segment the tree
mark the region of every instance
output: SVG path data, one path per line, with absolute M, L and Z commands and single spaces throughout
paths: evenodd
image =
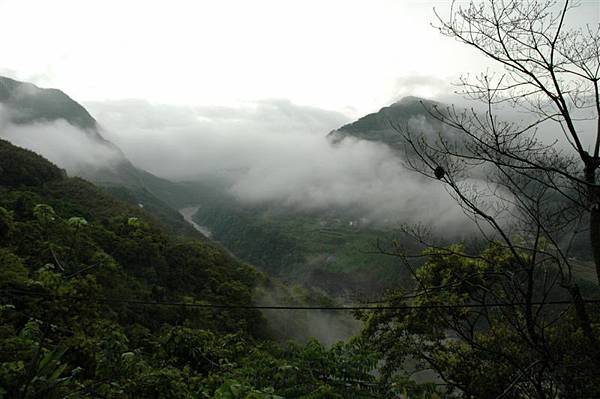
M 577 398 L 598 397 L 600 388 L 595 355 L 575 320 L 576 314 L 555 294 L 545 299 L 538 288 L 530 305 L 521 296 L 527 292 L 519 277 L 522 272 L 520 261 L 500 245 L 493 245 L 478 255 L 468 254 L 459 244 L 445 248 L 425 250 L 426 262 L 415 271 L 416 289 L 408 295 L 404 291 L 387 296 L 388 306 L 372 314 L 362 314 L 367 323 L 361 335 L 382 358 L 382 381 L 401 376 L 409 376 L 424 370 L 432 370 L 447 387 L 447 393 L 454 398 L 459 391 L 465 398 L 553 398 L 560 397 Z M 539 267 L 537 280 L 543 280 L 549 268 Z M 589 317 L 597 322 L 600 316 L 597 310 Z
M 456 114 L 442 117 L 447 124 L 462 131 L 475 147 L 472 152 L 475 158 L 523 175 L 527 178 L 538 180 L 534 173 L 540 172 L 549 179 L 541 181 L 574 205 L 589 211 L 590 241 L 600 282 L 600 193 L 596 175 L 600 162 L 600 96 L 598 87 L 600 78 L 600 22 L 596 27 L 588 26 L 584 29 L 568 30 L 564 27 L 568 13 L 575 5 L 566 0 L 558 13 L 554 13 L 557 1 L 527 2 L 502 0 L 461 8 L 447 21 L 440 19 L 440 32 L 478 50 L 504 67 L 504 74 L 494 76 L 483 74 L 474 80 L 462 79 L 463 93 L 486 104 L 487 111 L 484 121 L 477 116 L 457 118 Z M 536 140 L 536 130 L 547 121 L 555 122 L 563 130 L 565 142 L 574 150 L 575 159 L 556 148 L 558 143 Z M 497 106 L 504 103 L 528 113 L 533 118 L 528 124 L 521 126 L 500 121 L 496 114 Z M 589 153 L 585 145 L 587 133 L 577 122 L 582 116 L 595 121 L 595 134 L 591 138 L 593 153 Z M 572 196 L 570 191 L 565 190 L 568 183 L 587 195 L 583 201 Z M 582 115 L 578 110 L 587 111 Z
M 581 236 L 582 225 L 586 222 L 589 229 L 588 241 L 596 268 L 596 278 L 600 283 L 600 185 L 596 174 L 600 164 L 600 24 L 579 29 L 567 29 L 569 12 L 577 5 L 570 1 L 544 1 L 490 0 L 483 3 L 454 8 L 448 20 L 437 14 L 440 32 L 478 50 L 502 68 L 502 72 L 489 72 L 461 78 L 459 92 L 484 106 L 480 109 L 423 104 L 428 113 L 449 128 L 434 139 L 403 126 L 391 124 L 405 138 L 407 166 L 431 179 L 439 179 L 463 210 L 479 228 L 485 243 L 482 250 L 469 252 L 457 247 L 435 248 L 437 252 L 424 254 L 430 259 L 420 270 L 412 270 L 417 283 L 415 292 L 390 298 L 395 302 L 432 304 L 455 303 L 459 310 L 433 310 L 410 321 L 405 314 L 394 312 L 372 317 L 368 335 L 391 360 L 394 346 L 388 338 L 423 336 L 420 358 L 446 378 L 449 384 L 473 395 L 489 396 L 491 392 L 475 390 L 461 379 L 460 372 L 472 379 L 488 364 L 506 368 L 510 364 L 519 372 L 496 375 L 501 397 L 554 397 L 568 393 L 577 374 L 600 370 L 600 344 L 598 340 L 598 307 L 586 303 L 582 296 L 581 282 L 574 271 L 581 263 L 574 258 L 573 245 Z M 428 236 L 421 228 L 410 228 L 409 233 L 420 242 L 432 246 Z M 501 117 L 508 107 L 526 116 L 518 122 Z M 563 138 L 548 138 L 548 130 L 554 126 L 560 129 Z M 394 254 L 401 257 L 410 269 L 409 257 L 400 248 Z M 569 301 L 572 306 L 557 306 L 556 301 Z M 565 339 L 573 339 L 573 348 L 563 344 Z M 461 306 L 476 306 L 477 311 L 471 312 Z M 566 361 L 582 356 L 580 363 Z M 456 348 L 448 336 L 458 339 Z M 399 349 L 398 359 L 407 354 Z
M 459 195 L 466 190 L 455 185 L 477 166 L 487 165 L 486 173 L 497 172 L 490 180 L 515 196 L 512 205 L 518 208 L 518 218 L 524 218 L 522 207 L 532 214 L 531 203 L 559 198 L 564 201 L 554 205 L 564 212 L 575 210 L 589 214 L 589 236 L 598 278 L 600 283 L 600 187 L 597 183 L 597 170 L 600 166 L 600 96 L 598 87 L 600 78 L 600 26 L 568 31 L 564 26 L 567 14 L 574 6 L 567 0 L 556 14 L 557 1 L 532 2 L 492 0 L 485 4 L 460 7 L 447 21 L 438 16 L 440 32 L 476 49 L 505 68 L 502 74 L 482 74 L 474 79 L 461 78 L 462 94 L 483 102 L 486 110 L 484 115 L 473 110 L 459 111 L 455 108 L 443 110 L 437 108 L 429 110 L 434 116 L 461 135 L 462 145 L 453 145 L 444 139 L 432 146 L 418 142 L 409 133 L 408 142 L 424 162 L 415 168 L 423 171 L 426 165 L 435 171 L 436 162 L 446 163 L 445 168 L 449 173 L 445 180 L 463 206 L 487 220 L 499 234 L 502 230 L 479 203 L 472 203 Z M 524 124 L 504 121 L 498 114 L 505 103 L 518 111 L 524 111 L 531 118 Z M 539 129 L 548 129 L 548 122 L 557 124 L 564 134 L 564 143 L 540 138 Z M 579 123 L 582 119 L 593 120 L 596 132 L 591 138 L 593 153 L 588 152 L 585 145 L 590 136 Z M 534 182 L 538 190 L 545 190 L 543 198 L 528 198 L 527 205 L 520 199 L 536 190 L 524 187 Z M 563 261 L 568 263 L 568 248 L 553 243 Z M 557 219 L 535 220 L 534 225 L 544 228 L 543 222 L 559 223 Z M 544 231 L 546 238 L 555 238 L 550 231 Z M 574 151 L 564 151 L 568 144 Z

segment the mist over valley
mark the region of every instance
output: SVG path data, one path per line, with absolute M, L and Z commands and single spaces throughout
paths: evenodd
M 548 399 L 600 397 L 600 90 L 600 9 L 595 2 L 570 0 L 434 2 L 376 0 L 369 2 L 272 0 L 207 2 L 71 1 L 0 0 L 0 35 L 5 38 L 0 65 L 0 398 L 214 398 L 218 399 L 349 398 L 509 398 Z

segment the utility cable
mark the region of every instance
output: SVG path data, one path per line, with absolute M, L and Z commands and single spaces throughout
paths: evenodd
M 541 306 L 550 305 L 572 305 L 572 301 L 564 300 L 544 301 L 501 303 L 476 304 L 472 303 L 458 305 L 452 304 L 397 305 L 362 306 L 358 305 L 332 306 L 299 306 L 277 305 L 253 305 L 231 304 L 193 303 L 164 301 L 151 301 L 135 299 L 121 298 L 90 298 L 85 296 L 67 295 L 57 295 L 40 292 L 36 292 L 14 289 L 5 289 L 0 291 L 25 296 L 37 297 L 58 300 L 91 300 L 92 302 L 150 306 L 163 306 L 236 310 L 296 310 L 319 311 L 350 311 L 369 310 L 373 311 L 382 310 L 439 309 L 453 309 L 476 308 L 501 307 L 511 307 L 529 305 Z M 600 304 L 600 298 L 596 299 L 585 299 L 581 302 L 588 304 Z

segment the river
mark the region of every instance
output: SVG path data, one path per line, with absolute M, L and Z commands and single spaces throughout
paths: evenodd
M 200 207 L 198 206 L 190 206 L 192 207 L 187 207 L 179 209 L 179 212 L 187 222 L 191 225 L 197 230 L 207 237 L 211 238 L 212 232 L 206 227 L 198 224 L 192 219 L 193 215 L 197 212 Z

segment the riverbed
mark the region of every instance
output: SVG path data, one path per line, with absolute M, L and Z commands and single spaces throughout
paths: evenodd
M 198 224 L 193 220 L 193 216 L 200 208 L 200 206 L 190 206 L 192 207 L 187 207 L 179 209 L 179 212 L 187 222 L 204 235 L 209 238 L 212 236 L 212 232 L 206 226 L 202 226 Z

